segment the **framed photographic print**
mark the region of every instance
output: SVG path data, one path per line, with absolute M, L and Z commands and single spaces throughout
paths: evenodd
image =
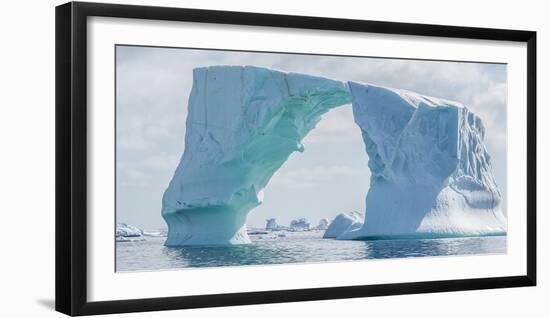
M 536 285 L 536 32 L 524 31 L 172 8 L 72 2 L 56 7 L 56 310 L 71 315 L 82 315 L 391 295 Z

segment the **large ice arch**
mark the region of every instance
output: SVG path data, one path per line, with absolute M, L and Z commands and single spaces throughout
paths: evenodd
M 245 224 L 247 214 L 263 201 L 263 190 L 273 175 L 294 151 L 304 151 L 301 141 L 316 125 L 324 114 L 332 108 L 351 103 L 356 124 L 360 127 L 369 159 L 368 165 L 372 173 L 371 184 L 366 200 L 366 215 L 363 227 L 340 234 L 336 239 L 357 239 L 387 237 L 497 234 L 506 232 L 506 220 L 500 209 L 501 195 L 491 173 L 490 158 L 483 144 L 485 130 L 480 118 L 458 103 L 368 84 L 346 83 L 325 78 L 248 66 L 212 66 L 194 69 L 192 89 L 189 100 L 184 153 L 162 200 L 162 215 L 168 225 L 168 237 L 165 244 L 169 246 L 250 243 Z

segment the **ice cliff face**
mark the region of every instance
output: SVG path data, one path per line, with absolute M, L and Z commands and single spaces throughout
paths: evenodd
M 483 144 L 485 129 L 480 118 L 459 103 L 371 85 L 349 83 L 355 121 L 361 129 L 369 159 L 368 164 L 372 174 L 370 187 L 366 200 L 365 225 L 359 229 L 348 231 L 336 237 L 342 239 L 359 239 L 379 237 L 397 237 L 420 236 L 424 237 L 499 234 L 506 232 L 506 220 L 500 208 L 501 195 L 492 175 L 489 156 Z
M 474 235 L 506 232 L 506 221 L 499 208 L 500 194 L 490 171 L 490 159 L 483 145 L 485 131 L 480 119 L 463 106 L 457 103 L 371 85 L 341 82 L 319 77 L 275 71 L 258 67 L 218 66 L 194 69 L 192 90 L 189 100 L 184 153 L 163 198 L 162 214 L 169 227 L 166 245 L 237 244 L 250 242 L 245 227 L 246 215 L 263 200 L 262 191 L 274 174 L 294 151 L 303 151 L 302 140 L 315 126 L 323 114 L 336 106 L 352 103 L 355 121 L 361 129 L 369 158 L 368 164 L 372 174 L 364 226 L 349 228 L 335 237 L 342 239 L 428 235 Z
M 313 129 L 323 114 L 336 106 L 351 102 L 347 84 L 329 79 L 298 74 L 280 72 L 256 67 L 218 66 L 194 69 L 193 85 L 189 101 L 184 153 L 173 177 L 163 197 L 162 215 L 170 228 L 166 245 L 223 244 L 250 243 L 245 226 L 247 213 L 262 202 L 262 191 L 272 176 L 294 151 L 303 151 L 302 139 Z

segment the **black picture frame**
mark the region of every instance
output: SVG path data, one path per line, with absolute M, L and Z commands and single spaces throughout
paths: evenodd
M 56 237 L 56 287 L 55 304 L 56 310 L 69 315 L 84 315 L 210 307 L 377 296 L 528 286 L 536 286 L 536 32 L 526 31 L 373 21 L 220 11 L 161 7 L 71 2 L 56 7 L 56 73 L 55 78 L 56 94 Z M 87 221 L 86 217 L 87 197 L 87 55 L 87 18 L 91 16 L 196 22 L 325 30 L 332 30 L 388 34 L 510 41 L 527 43 L 527 190 L 527 274 L 523 276 L 500 277 L 340 287 L 251 292 L 225 294 L 87 302 Z

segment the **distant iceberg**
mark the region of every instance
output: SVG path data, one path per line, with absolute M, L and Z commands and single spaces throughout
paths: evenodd
M 143 235 L 143 231 L 135 226 L 129 225 L 125 223 L 117 223 L 116 226 L 116 236 L 119 237 L 140 237 Z
M 362 214 L 353 210 L 352 212 L 338 214 L 334 220 L 330 224 L 324 233 L 323 238 L 336 238 L 342 234 L 351 231 L 356 230 L 362 227 L 364 218 Z
M 320 220 L 318 225 L 317 225 L 316 229 L 321 230 L 325 230 L 327 229 L 330 222 L 329 221 L 327 218 L 324 218 Z
M 271 218 L 267 220 L 266 219 L 266 224 L 265 228 L 268 230 L 278 230 L 279 228 L 279 226 L 275 218 Z
M 309 231 L 310 229 L 310 224 L 305 218 L 301 218 L 297 220 L 292 220 L 290 223 L 290 229 L 294 231 Z
M 337 81 L 325 78 L 246 66 L 213 66 L 194 69 L 192 90 L 189 100 L 184 153 L 162 199 L 162 215 L 169 227 L 166 245 L 241 244 L 250 242 L 245 223 L 248 213 L 262 202 L 264 189 L 273 175 L 294 151 L 305 151 L 301 141 L 316 125 L 324 114 L 333 108 L 351 103 L 355 122 L 361 130 L 371 172 L 371 186 L 366 198 L 366 219 L 362 227 L 351 227 L 337 235 L 336 239 L 364 239 L 379 237 L 481 235 L 506 233 L 506 219 L 501 210 L 501 196 L 491 171 L 490 157 L 484 145 L 485 129 L 480 118 L 459 103 L 369 84 Z

